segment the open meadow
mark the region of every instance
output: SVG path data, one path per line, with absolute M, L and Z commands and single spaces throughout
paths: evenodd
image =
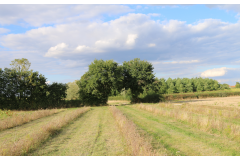
M 31 111 L 1 111 L 0 120 L 0 155 L 17 155 L 40 156 L 125 156 L 221 156 L 240 156 L 240 96 L 233 97 L 213 98 L 184 100 L 179 100 L 157 103 L 152 103 L 130 104 L 129 101 L 108 101 L 109 106 L 72 108 Z

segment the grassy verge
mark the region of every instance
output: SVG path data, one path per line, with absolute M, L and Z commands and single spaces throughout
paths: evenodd
M 50 122 L 42 126 L 40 126 L 42 127 L 31 134 L 26 136 L 15 143 L 7 145 L 1 146 L 0 151 L 0 155 L 5 155 L 16 156 L 25 154 L 31 149 L 38 146 L 42 141 L 46 140 L 49 136 L 54 134 L 64 126 L 78 117 L 82 114 L 90 109 L 91 108 L 82 108 L 74 110 L 73 110 L 67 114 L 57 117 Z
M 10 115 L 6 118 L 2 120 L 0 120 L 0 131 L 2 131 L 2 130 L 18 126 L 40 118 L 52 115 L 53 114 L 63 111 L 63 109 L 59 110 L 60 109 L 53 109 L 49 110 L 41 110 L 35 111 L 28 113 L 30 112 L 25 112 L 18 114 L 15 112 L 8 111 L 5 113 Z
M 145 136 L 152 137 L 152 145 L 155 150 L 159 150 L 163 154 L 177 156 L 175 155 L 180 155 L 201 156 L 199 155 L 207 156 L 236 155 L 240 155 L 239 151 L 240 147 L 239 142 L 232 140 L 225 136 L 212 134 L 195 128 L 188 124 L 177 121 L 170 117 L 165 117 L 156 115 L 147 111 L 142 110 L 134 107 L 124 106 L 118 106 L 117 108 L 123 112 L 127 117 L 134 122 L 137 126 L 145 131 Z
M 121 131 L 126 140 L 127 140 L 131 155 L 136 156 L 150 156 L 155 155 L 154 151 L 153 153 L 151 144 L 142 137 L 140 136 L 134 123 L 128 120 L 116 107 L 112 106 L 110 109 L 115 119 L 116 120 Z

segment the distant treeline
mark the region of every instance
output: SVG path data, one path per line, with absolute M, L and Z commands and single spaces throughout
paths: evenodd
M 173 79 L 169 78 L 166 80 L 163 78 L 160 79 L 156 78 L 154 79 L 154 83 L 151 85 L 156 89 L 152 90 L 152 88 L 148 89 L 145 87 L 143 87 L 143 92 L 138 96 L 141 98 L 150 99 L 148 98 L 151 97 L 156 97 L 160 96 L 160 99 L 164 99 L 165 96 L 161 96 L 163 94 L 184 93 L 202 92 L 205 91 L 214 91 L 219 90 L 230 89 L 228 84 L 219 84 L 219 82 L 215 80 L 207 78 L 195 77 L 197 78 L 179 78 Z M 111 95 L 110 99 L 123 99 L 130 100 L 131 98 L 131 90 L 129 89 L 127 90 L 123 89 L 122 91 L 117 93 L 117 98 L 113 98 L 114 94 Z M 151 99 L 157 99 L 155 98 L 150 98 Z M 153 101 L 154 103 L 154 100 L 150 100 Z
M 229 89 L 229 85 L 227 84 L 218 84 L 220 83 L 216 80 L 211 79 L 207 78 L 203 78 L 199 77 L 200 78 L 195 77 L 197 78 L 179 78 L 173 79 L 169 78 L 166 80 L 163 78 L 159 79 L 157 78 L 155 79 L 158 84 L 159 84 L 159 92 L 162 94 L 182 93 L 197 92 L 208 91 L 212 91 L 225 89 Z

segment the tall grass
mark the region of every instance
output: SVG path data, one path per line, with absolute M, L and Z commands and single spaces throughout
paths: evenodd
M 137 131 L 136 125 L 131 121 L 126 118 L 127 117 L 123 115 L 121 111 L 118 110 L 115 106 L 111 106 L 110 109 L 123 135 L 127 141 L 128 145 L 128 147 L 130 150 L 132 156 L 152 156 L 156 155 L 153 151 L 152 153 L 152 148 L 151 144 L 142 137 L 140 135 Z
M 168 94 L 164 94 L 163 96 L 165 100 L 173 100 L 190 99 L 204 98 L 215 97 L 224 97 L 235 96 L 239 96 L 240 94 L 240 90 L 236 89 L 232 90 L 228 90 L 220 91 L 222 90 L 216 91 L 206 91 L 202 92 L 186 93 L 180 93 Z
M 67 114 L 57 117 L 52 121 L 41 127 L 40 129 L 33 133 L 29 135 L 28 135 L 24 138 L 13 144 L 6 145 L 4 146 L 0 146 L 0 156 L 18 156 L 23 155 L 30 151 L 32 149 L 36 148 L 39 144 L 45 140 L 50 136 L 57 133 L 61 128 L 81 115 L 86 112 L 90 110 L 89 106 L 85 108 L 81 108 L 74 110 Z
M 40 118 L 52 115 L 53 114 L 63 111 L 63 109 L 52 109 L 50 110 L 41 110 L 35 111 L 31 113 L 25 113 L 17 114 L 13 112 L 11 116 L 7 118 L 3 119 L 5 120 L 0 120 L 0 131 L 2 131 L 2 130 L 18 126 Z
M 213 117 L 223 118 L 234 119 L 240 119 L 240 110 L 239 108 L 231 107 L 220 107 L 216 106 L 198 105 L 193 105 L 184 103 L 181 105 L 171 103 L 167 102 L 169 103 L 158 103 L 160 104 L 152 107 L 157 107 L 169 109 L 173 109 L 183 111 L 189 112 L 197 114 L 207 115 Z
M 225 117 L 233 117 L 237 115 L 233 112 L 229 112 L 227 115 L 223 116 L 225 112 L 219 112 L 217 116 L 213 114 L 207 114 L 209 115 L 202 114 L 202 115 L 198 113 L 199 114 L 194 113 L 187 109 L 183 110 L 179 108 L 169 109 L 165 109 L 162 107 L 158 108 L 147 105 L 139 104 L 141 105 L 135 105 L 134 107 L 151 112 L 155 114 L 171 118 L 185 122 L 195 127 L 204 131 L 208 131 L 215 134 L 216 130 L 219 134 L 225 134 L 223 135 L 229 136 L 235 139 L 240 140 L 240 126 L 230 122 L 226 122 L 224 118 Z

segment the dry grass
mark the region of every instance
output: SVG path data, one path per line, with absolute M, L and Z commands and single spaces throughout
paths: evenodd
M 187 108 L 183 109 L 180 108 L 166 109 L 162 107 L 157 108 L 149 105 L 144 105 L 142 104 L 133 106 L 153 113 L 159 115 L 164 116 L 189 123 L 193 126 L 202 130 L 205 131 L 214 132 L 212 131 L 216 130 L 222 134 L 233 137 L 235 139 L 236 139 L 240 140 L 239 138 L 240 134 L 240 126 L 232 123 L 230 122 L 225 122 L 224 119 L 226 117 L 233 117 L 237 115 L 233 112 L 228 112 L 226 115 L 225 113 L 220 111 L 213 114 L 212 110 L 208 110 L 208 111 L 212 112 L 206 115 L 193 113 L 191 108 L 188 110 Z M 170 105 L 172 104 L 168 104 L 166 105 Z
M 0 121 L 0 131 L 6 129 L 18 126 L 40 118 L 52 115 L 53 114 L 63 111 L 65 109 L 58 110 L 60 109 L 53 109 L 49 110 L 40 110 L 29 113 L 14 114 L 14 111 L 13 113 L 10 117 L 6 118 L 5 119 Z
M 30 135 L 28 135 L 24 138 L 13 144 L 12 144 L 5 146 L 1 146 L 0 149 L 0 156 L 17 156 L 22 155 L 28 152 L 29 150 L 34 148 L 38 146 L 42 141 L 46 140 L 49 136 L 54 134 L 64 126 L 81 115 L 91 109 L 89 108 L 79 108 L 81 109 L 74 110 L 71 112 L 65 115 L 55 118 L 54 120 L 43 126 L 38 130 Z
M 186 103 L 186 102 L 190 104 L 199 105 L 207 105 L 223 107 L 227 108 L 231 108 L 235 107 L 239 108 L 240 104 L 240 96 L 236 96 L 232 97 L 227 97 L 209 98 L 199 99 L 185 100 L 178 101 L 181 102 Z
M 129 155 L 136 156 L 152 156 L 156 155 L 155 152 L 152 151 L 152 147 L 151 144 L 142 137 L 140 135 L 137 130 L 136 125 L 131 121 L 126 118 L 127 117 L 123 115 L 121 111 L 118 110 L 115 106 L 111 106 L 110 109 L 113 115 L 116 120 L 119 127 L 123 135 L 127 141 L 131 154 Z
M 212 116 L 221 118 L 240 119 L 240 109 L 235 107 L 230 108 L 230 107 L 211 106 L 205 105 L 194 105 L 187 103 L 180 104 L 170 103 L 160 103 L 160 104 L 156 106 L 156 107 L 172 109 L 184 111 L 190 112 L 198 114 L 208 115 L 212 117 Z M 153 107 L 155 107 L 154 105 Z

